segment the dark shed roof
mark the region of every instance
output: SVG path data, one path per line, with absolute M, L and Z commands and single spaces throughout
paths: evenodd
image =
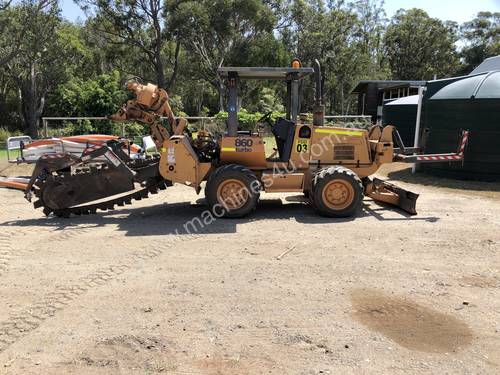
M 375 84 L 379 89 L 390 88 L 406 87 L 413 86 L 417 87 L 426 85 L 426 81 L 406 80 L 364 80 L 360 81 L 352 91 L 353 94 L 362 92 L 370 84 Z

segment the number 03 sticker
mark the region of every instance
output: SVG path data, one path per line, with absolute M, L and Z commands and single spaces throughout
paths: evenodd
M 309 141 L 307 140 L 302 140 L 298 139 L 296 145 L 296 151 L 300 153 L 303 153 L 308 152 L 309 148 Z

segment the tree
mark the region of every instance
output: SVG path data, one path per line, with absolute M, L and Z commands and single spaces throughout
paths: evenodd
M 357 16 L 358 20 L 355 28 L 354 35 L 365 61 L 358 61 L 359 64 L 363 66 L 366 76 L 372 79 L 382 79 L 387 77 L 386 64 L 383 46 L 383 37 L 387 23 L 383 0 L 357 0 L 354 4 L 353 9 Z
M 485 59 L 492 56 L 500 55 L 500 12 L 490 13 L 492 12 L 480 12 L 473 20 L 463 24 L 460 29 L 462 38 L 465 42 L 465 46 L 461 49 L 461 55 L 464 61 L 463 73 L 467 74 L 481 63 Z
M 184 47 L 195 57 L 200 68 L 199 77 L 210 83 L 219 92 L 219 109 L 224 109 L 224 102 L 223 98 L 225 89 L 223 83 L 217 74 L 217 68 L 227 63 L 234 48 L 243 49 L 252 44 L 256 47 L 258 39 L 272 32 L 276 20 L 270 8 L 261 1 L 257 0 L 204 0 L 196 1 L 174 0 L 170 3 L 170 8 L 168 21 L 172 33 L 182 39 Z
M 429 17 L 427 13 L 420 9 L 411 9 L 407 11 L 400 10 L 396 13 L 387 29 L 384 39 L 385 50 L 391 71 L 393 79 L 421 80 L 432 79 L 434 75 L 441 77 L 454 74 L 460 65 L 455 45 L 457 37 L 454 25 L 450 23 L 446 24 L 439 20 Z
M 90 117 L 110 115 L 116 111 L 124 101 L 126 96 L 123 88 L 120 83 L 120 75 L 116 70 L 108 74 L 99 75 L 95 78 L 86 79 L 75 77 L 62 84 L 60 84 L 50 97 L 50 103 L 49 108 L 52 115 L 59 116 L 86 116 Z
M 15 24 L 10 16 L 11 15 L 10 8 L 11 1 L 7 1 L 1 0 L 0 3 L 0 66 L 5 64 L 11 60 L 15 56 L 16 52 L 16 44 L 11 41 L 9 37 L 18 33 L 19 25 Z
M 324 70 L 324 98 L 328 113 L 349 113 L 352 98 L 350 92 L 356 81 L 362 78 L 372 78 L 380 71 L 381 59 L 381 49 L 379 45 L 382 31 L 383 14 L 377 3 L 369 0 L 357 1 L 354 5 L 346 4 L 342 1 L 331 1 L 326 4 L 321 0 L 316 1 L 294 0 L 289 9 L 291 22 L 281 30 L 283 41 L 292 54 L 300 58 L 304 65 L 311 66 L 315 59 L 319 60 Z M 311 82 L 305 80 L 302 92 L 304 96 L 305 110 L 310 110 L 313 102 L 313 91 Z
M 166 28 L 165 20 L 166 12 L 166 2 L 162 0 L 139 0 L 119 1 L 97 0 L 77 0 L 83 9 L 89 14 L 95 13 L 95 17 L 92 21 L 95 30 L 105 38 L 109 45 L 121 45 L 126 47 L 125 52 L 128 58 L 139 64 L 145 59 L 154 73 L 154 80 L 158 86 L 168 89 L 175 83 L 178 70 L 178 62 L 181 44 L 175 37 L 171 40 Z M 173 43 L 173 53 L 168 57 L 164 52 L 169 43 Z M 167 67 L 171 67 L 169 76 L 167 80 Z M 133 56 L 140 56 L 139 60 Z M 148 77 L 142 77 L 149 81 Z
M 44 1 L 45 6 L 41 7 L 39 2 L 32 0 L 28 0 L 12 8 L 11 17 L 19 24 L 24 25 L 24 36 L 17 46 L 16 55 L 5 65 L 5 69 L 10 78 L 14 83 L 19 96 L 20 111 L 28 133 L 33 137 L 37 137 L 39 121 L 44 109 L 46 96 L 48 92 L 64 79 L 66 71 L 64 59 L 66 54 L 66 46 L 58 39 L 57 29 L 61 22 L 58 5 L 56 0 L 49 3 Z

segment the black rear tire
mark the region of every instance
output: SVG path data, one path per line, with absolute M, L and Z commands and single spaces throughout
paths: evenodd
M 323 216 L 332 217 L 346 217 L 353 216 L 360 209 L 364 195 L 364 191 L 362 182 L 358 176 L 350 169 L 340 166 L 335 166 L 322 169 L 316 173 L 313 179 L 311 200 L 315 209 Z
M 212 173 L 207 182 L 205 189 L 205 195 L 207 204 L 214 214 L 221 217 L 232 218 L 236 218 L 246 216 L 255 209 L 260 196 L 261 184 L 254 173 L 249 169 L 241 165 L 233 164 L 229 164 L 220 167 Z

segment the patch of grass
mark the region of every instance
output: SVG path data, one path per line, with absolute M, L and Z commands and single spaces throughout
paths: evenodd
M 0 148 L 0 162 L 8 161 L 7 160 L 7 150 L 3 148 Z

